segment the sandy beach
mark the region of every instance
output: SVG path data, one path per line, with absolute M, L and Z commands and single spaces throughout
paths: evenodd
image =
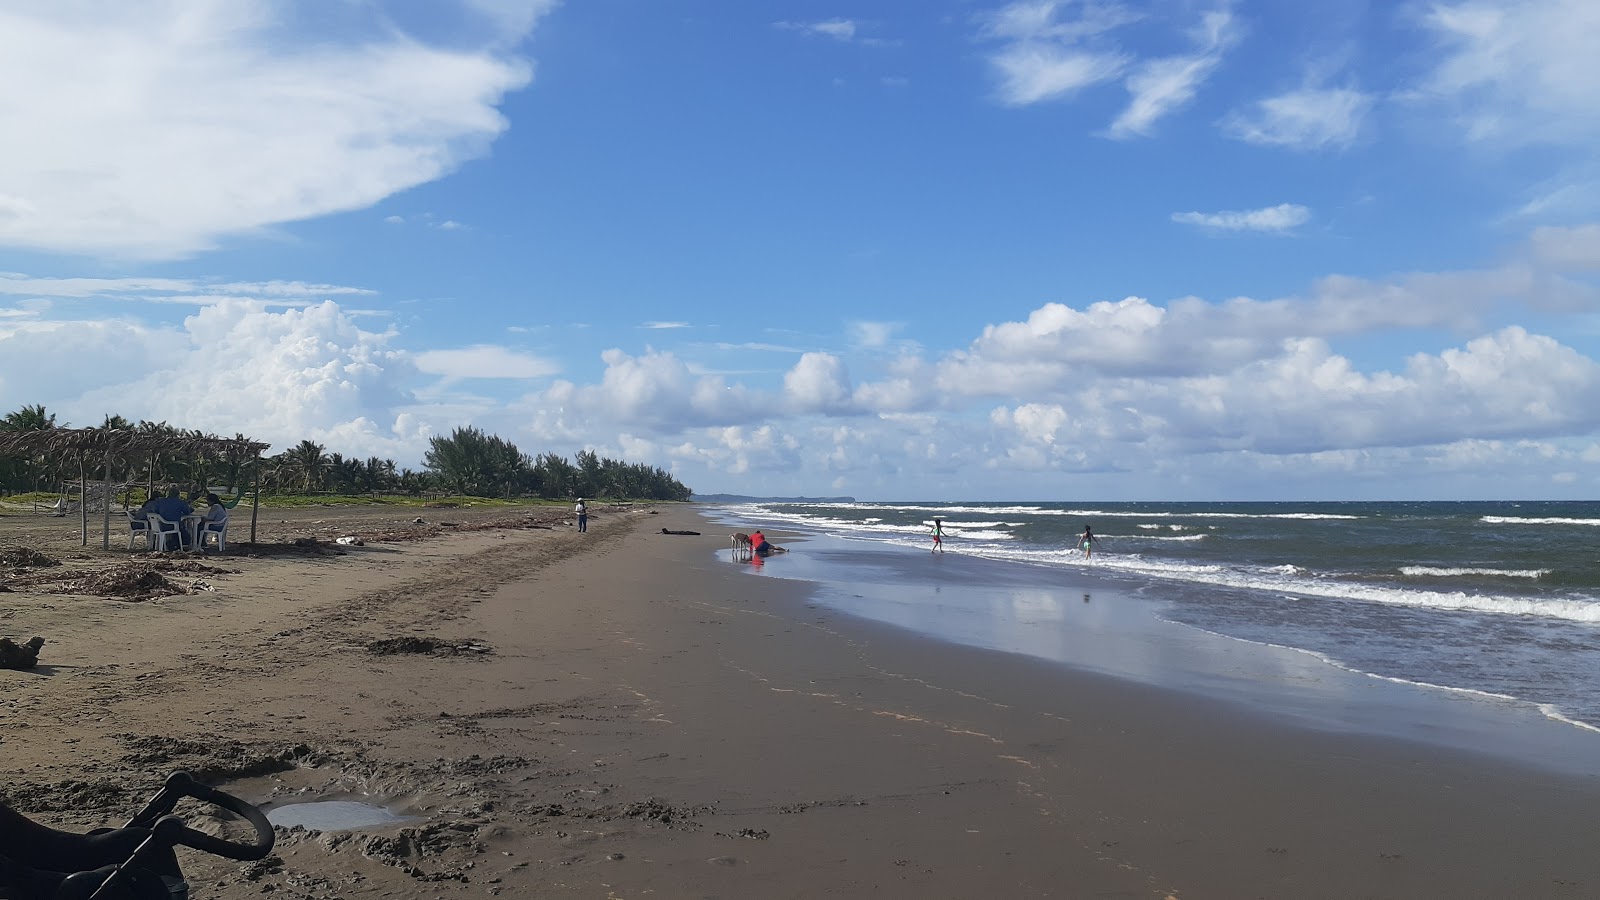
M 291 897 L 1060 897 L 1251 898 L 1586 897 L 1600 895 L 1600 861 L 1589 846 L 1600 829 L 1600 786 L 1595 780 L 1414 742 L 1301 728 L 1251 709 L 1009 654 L 943 643 L 834 612 L 813 602 L 805 582 L 759 577 L 729 559 L 727 532 L 689 507 L 598 508 L 580 536 L 557 508 L 427 511 L 327 510 L 262 515 L 274 552 L 173 559 L 163 578 L 190 591 L 138 602 L 48 591 L 39 567 L 11 566 L 0 599 L 0 637 L 47 639 L 35 671 L 0 671 L 0 792 L 15 807 L 57 826 L 80 828 L 124 821 L 171 769 L 187 769 L 252 801 L 278 806 L 310 800 L 361 800 L 409 818 L 376 828 L 322 832 L 280 828 L 273 858 L 246 866 L 191 853 L 183 859 L 196 898 Z M 78 549 L 69 524 L 10 514 L 0 518 L 0 547 L 26 543 L 82 571 L 150 556 Z M 329 543 L 365 534 L 362 547 Z

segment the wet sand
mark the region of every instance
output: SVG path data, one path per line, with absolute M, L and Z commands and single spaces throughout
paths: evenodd
M 0 594 L 0 636 L 47 638 L 40 670 L 0 673 L 0 787 L 13 804 L 52 823 L 81 826 L 125 819 L 170 768 L 191 768 L 253 800 L 357 799 L 384 804 L 418 821 L 354 832 L 282 831 L 274 859 L 249 867 L 191 854 L 184 861 L 197 897 L 509 896 L 570 897 L 1580 897 L 1600 895 L 1600 862 L 1589 846 L 1600 829 L 1600 784 L 1416 743 L 1300 729 L 1243 708 L 1001 652 L 945 644 L 836 613 L 810 601 L 805 583 L 753 576 L 728 559 L 726 532 L 681 506 L 659 511 L 597 511 L 589 530 L 503 527 L 353 548 L 344 554 L 221 559 L 208 590 L 137 603 L 22 591 Z M 403 637 L 435 652 L 374 654 L 368 644 Z M 359 530 L 363 512 L 332 530 Z

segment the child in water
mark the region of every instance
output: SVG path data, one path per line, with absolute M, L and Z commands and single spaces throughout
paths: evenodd
M 1092 544 L 1097 542 L 1097 538 L 1092 532 L 1092 526 L 1086 524 L 1084 532 L 1077 537 L 1078 544 L 1086 559 L 1091 558 L 1092 548 Z

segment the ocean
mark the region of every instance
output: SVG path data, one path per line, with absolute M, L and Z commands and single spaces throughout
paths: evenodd
M 1090 584 L 1104 597 L 1124 597 L 1177 627 L 1304 655 L 1313 665 L 1453 693 L 1457 699 L 1523 707 L 1573 729 L 1600 733 L 1600 502 L 1059 503 L 960 503 L 772 502 L 717 507 L 729 524 L 791 531 L 810 536 L 797 553 L 767 561 L 761 571 L 831 584 L 831 605 L 937 637 L 1043 656 L 1126 674 L 1134 665 L 1072 635 L 1090 624 L 1070 592 Z M 945 558 L 928 560 L 932 518 L 944 519 Z M 1099 535 L 1091 559 L 1073 548 L 1086 523 Z M 1313 671 L 1271 676 L 1307 682 L 1321 679 Z M 1112 616 L 1084 590 L 1081 605 Z

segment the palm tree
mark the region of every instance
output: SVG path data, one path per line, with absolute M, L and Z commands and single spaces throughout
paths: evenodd
M 0 426 L 0 430 L 13 431 L 46 430 L 57 427 L 55 414 L 48 413 L 44 405 L 38 405 L 27 405 L 16 411 L 7 414 Z
M 302 489 L 309 493 L 314 485 L 321 487 L 324 473 L 329 462 L 324 453 L 325 447 L 310 440 L 302 440 L 298 445 L 285 452 L 286 461 L 298 472 L 302 475 Z
M 19 458 L 10 467 L 13 471 L 7 472 L 7 483 L 20 485 L 30 490 L 37 489 L 43 483 L 56 480 L 54 476 L 62 461 L 46 455 L 38 455 L 28 458 Z M 47 430 L 57 427 L 56 416 L 47 412 L 45 405 L 25 405 L 19 410 L 7 414 L 0 421 L 0 431 L 24 431 Z

